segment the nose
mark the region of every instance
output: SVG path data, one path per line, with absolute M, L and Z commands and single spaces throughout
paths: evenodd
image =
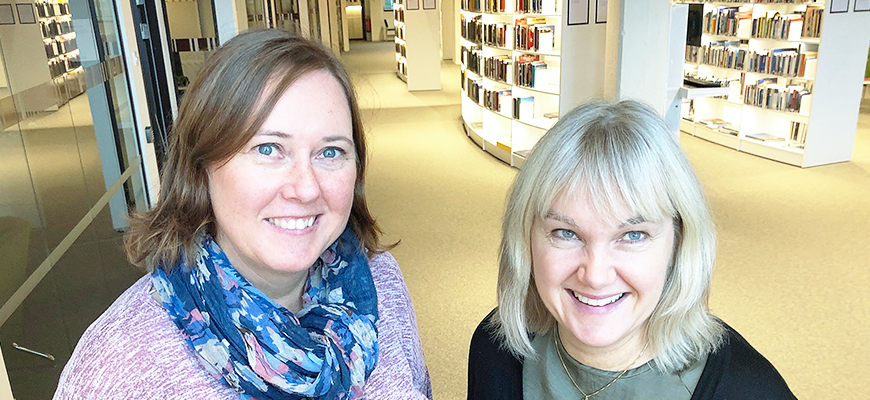
M 283 185 L 281 193 L 282 197 L 288 200 L 294 200 L 303 203 L 308 203 L 318 198 L 321 194 L 318 178 L 313 166 L 309 159 L 294 160 L 294 161 L 286 176 L 287 182 Z
M 604 244 L 595 244 L 593 245 L 587 245 L 584 257 L 582 257 L 577 272 L 579 281 L 590 289 L 596 290 L 605 288 L 616 280 L 616 273 L 608 246 Z

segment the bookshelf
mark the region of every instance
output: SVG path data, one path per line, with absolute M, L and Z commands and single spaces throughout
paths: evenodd
M 561 115 L 586 100 L 603 96 L 604 56 L 606 27 L 605 23 L 595 23 L 594 10 L 590 10 L 590 22 L 568 25 L 565 15 L 567 2 L 562 0 L 462 0 L 460 14 L 461 107 L 465 129 L 468 136 L 484 150 L 506 163 L 516 167 L 521 166 L 528 152 Z
M 729 82 L 714 94 L 693 96 L 683 92 L 680 131 L 742 152 L 801 167 L 809 167 L 851 160 L 861 95 L 849 95 L 860 90 L 860 76 L 865 60 L 854 52 L 870 39 L 870 13 L 852 11 L 832 13 L 824 1 L 764 1 L 739 2 L 701 2 L 690 5 L 690 32 L 693 24 L 700 29 L 700 35 L 689 35 L 683 74 L 711 81 Z
M 34 5 L 43 37 L 43 43 L 50 75 L 60 90 L 61 103 L 65 103 L 82 92 L 79 82 L 79 75 L 82 71 L 80 53 L 76 39 L 76 33 L 73 29 L 73 23 L 68 1 L 38 1 Z
M 431 38 L 440 36 L 440 27 L 438 5 L 437 0 L 397 0 L 393 4 L 395 35 L 394 40 L 396 48 L 396 73 L 399 78 L 406 82 L 409 91 L 428 90 L 441 90 L 440 73 L 440 41 Z

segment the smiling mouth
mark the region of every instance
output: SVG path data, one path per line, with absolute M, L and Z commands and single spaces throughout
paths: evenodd
M 597 307 L 602 307 L 613 303 L 621 299 L 626 293 L 621 293 L 608 297 L 600 299 L 593 299 L 583 296 L 576 292 L 572 292 L 572 293 L 578 301 L 586 305 Z
M 273 225 L 284 229 L 293 230 L 302 230 L 307 228 L 313 225 L 316 219 L 316 216 L 312 216 L 305 218 L 267 218 L 266 221 Z

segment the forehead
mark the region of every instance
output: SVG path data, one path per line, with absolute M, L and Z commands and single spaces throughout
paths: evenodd
M 302 75 L 285 90 L 261 127 L 259 131 L 269 131 L 284 132 L 295 136 L 303 134 L 336 136 L 336 135 L 352 137 L 352 121 L 350 107 L 343 87 L 333 75 L 325 70 L 316 70 Z
M 612 182 L 602 183 L 596 185 L 583 182 L 571 182 L 554 196 L 548 207 L 541 209 L 541 217 L 545 217 L 552 212 L 562 213 L 573 218 L 591 219 L 611 225 L 618 225 L 626 223 L 635 223 L 643 221 L 658 222 L 669 218 L 673 213 L 669 210 L 669 206 L 661 203 L 657 196 L 644 195 L 625 187 L 621 187 Z

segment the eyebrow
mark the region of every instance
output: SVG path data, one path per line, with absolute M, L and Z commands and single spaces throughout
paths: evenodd
M 577 227 L 578 225 L 573 219 L 568 216 L 552 210 L 549 210 L 545 216 L 546 219 L 553 219 L 560 222 L 573 226 Z M 640 216 L 635 216 L 628 219 L 620 224 L 619 229 L 625 228 L 626 227 L 643 223 L 648 222 L 646 219 Z
M 550 209 L 545 216 L 546 219 L 553 219 L 560 222 L 573 226 L 577 227 L 578 226 L 574 220 L 568 216 L 557 212 Z
M 266 131 L 260 131 L 255 134 L 255 136 L 272 136 L 277 137 L 283 139 L 289 139 L 293 137 L 293 135 L 285 132 L 279 131 L 270 130 Z M 342 141 L 346 142 L 352 146 L 353 144 L 353 140 L 345 136 L 337 135 L 328 136 L 323 139 L 323 141 L 329 143 L 331 142 Z

